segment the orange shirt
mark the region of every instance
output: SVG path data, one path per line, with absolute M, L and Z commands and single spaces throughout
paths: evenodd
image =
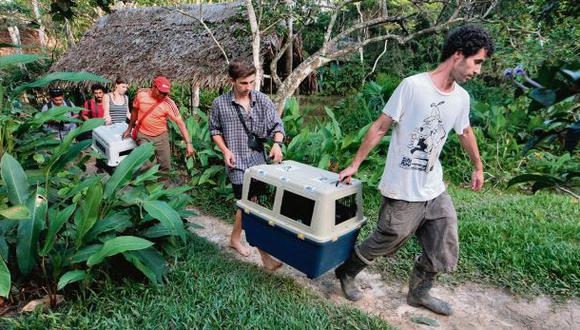
M 173 122 L 181 118 L 180 113 L 174 101 L 167 97 L 143 120 L 139 127 L 139 132 L 149 136 L 157 136 L 168 131 L 166 120 L 168 116 Z M 137 123 L 141 122 L 143 117 L 158 100 L 152 97 L 150 89 L 140 89 L 137 94 L 133 102 L 133 111 L 138 111 L 138 116 Z

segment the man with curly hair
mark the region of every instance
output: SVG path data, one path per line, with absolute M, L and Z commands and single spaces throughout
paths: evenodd
M 452 128 L 458 135 L 462 146 L 468 154 L 474 167 L 471 177 L 471 189 L 478 192 L 484 184 L 483 169 L 475 136 L 469 122 L 470 96 L 458 83 L 463 83 L 479 74 L 484 60 L 492 55 L 494 48 L 492 39 L 487 31 L 477 26 L 462 26 L 452 31 L 447 35 L 442 51 L 441 62 L 434 71 L 421 73 L 405 78 L 393 93 L 379 117 L 371 126 L 350 165 L 339 173 L 339 179 L 348 183 L 373 147 L 377 145 L 392 125 L 393 131 L 383 175 L 378 187 L 383 197 L 376 229 L 368 238 L 354 248 L 349 259 L 335 270 L 345 297 L 354 301 L 362 299 L 362 293 L 355 284 L 354 280 L 357 274 L 378 257 L 392 255 L 410 238 L 415 234 L 423 252 L 415 259 L 414 267 L 409 276 L 408 304 L 417 307 L 422 306 L 438 314 L 452 315 L 451 305 L 428 294 L 437 272 L 449 272 L 456 268 L 458 256 L 457 216 L 451 199 L 446 191 L 439 155 Z

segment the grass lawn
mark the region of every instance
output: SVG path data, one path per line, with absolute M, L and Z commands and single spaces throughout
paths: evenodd
M 527 195 L 497 190 L 485 190 L 479 193 L 450 186 L 448 190 L 454 201 L 459 218 L 460 258 L 458 269 L 452 274 L 442 275 L 441 280 L 452 284 L 468 281 L 491 284 L 507 288 L 516 293 L 527 296 L 547 294 L 556 298 L 580 297 L 580 267 L 577 262 L 580 258 L 580 205 L 569 196 L 543 192 L 532 195 Z M 411 268 L 413 257 L 421 252 L 415 240 L 411 240 L 392 258 L 380 258 L 372 267 L 387 279 L 404 280 Z M 216 196 L 204 189 L 202 193 L 196 195 L 196 204 L 205 211 L 232 222 L 233 200 L 226 203 L 214 203 Z M 375 227 L 381 196 L 374 188 L 366 188 L 364 193 L 365 213 L 369 221 L 362 231 L 359 240 L 365 239 Z
M 215 246 L 192 234 L 187 245 L 180 250 L 172 263 L 167 282 L 164 286 L 152 286 L 131 278 L 121 282 L 105 280 L 85 300 L 78 296 L 68 297 L 64 305 L 51 312 L 38 312 L 31 315 L 0 319 L 0 329 L 190 329 L 194 328 L 213 329 L 254 329 L 258 328 L 281 329 L 384 329 L 389 327 L 386 323 L 347 306 L 336 306 L 298 286 L 292 280 L 266 273 L 256 266 L 238 261 L 218 250 Z

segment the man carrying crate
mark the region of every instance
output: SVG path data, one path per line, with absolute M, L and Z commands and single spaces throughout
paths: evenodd
M 268 138 L 272 138 L 273 142 L 269 157 L 279 163 L 282 159 L 282 147 L 284 132 L 282 121 L 270 99 L 263 93 L 253 90 L 256 70 L 254 66 L 239 59 L 230 62 L 228 73 L 232 86 L 232 91 L 222 95 L 214 100 L 209 120 L 209 129 L 213 140 L 222 152 L 228 175 L 233 187 L 235 198 L 239 200 L 242 196 L 242 185 L 244 171 L 250 167 L 266 163 L 266 159 L 263 142 Z M 237 209 L 235 216 L 235 221 L 230 240 L 230 246 L 244 256 L 249 256 L 249 250 L 241 244 L 242 220 L 241 210 Z M 263 251 L 259 250 L 265 268 L 274 271 L 283 265 Z M 250 198 L 256 198 L 251 191 Z
M 448 34 L 443 47 L 440 64 L 434 71 L 422 73 L 404 79 L 394 92 L 379 117 L 370 127 L 350 166 L 339 173 L 339 180 L 349 181 L 373 147 L 378 144 L 394 122 L 392 137 L 389 147 L 386 164 L 379 188 L 383 197 L 376 229 L 367 239 L 355 247 L 349 259 L 335 270 L 345 297 L 354 301 L 362 299 L 362 293 L 356 286 L 354 280 L 357 274 L 378 257 L 392 255 L 415 233 L 423 253 L 417 258 L 409 277 L 408 304 L 415 307 L 422 306 L 436 313 L 447 315 L 452 315 L 451 305 L 429 295 L 436 273 L 455 270 L 458 258 L 457 216 L 451 199 L 445 190 L 439 156 L 451 128 L 457 133 L 461 144 L 468 154 L 474 167 L 472 175 L 471 190 L 479 191 L 484 182 L 482 165 L 475 136 L 469 122 L 470 96 L 458 83 L 463 83 L 479 74 L 484 60 L 493 54 L 494 46 L 488 32 L 477 26 L 464 26 L 452 31 Z

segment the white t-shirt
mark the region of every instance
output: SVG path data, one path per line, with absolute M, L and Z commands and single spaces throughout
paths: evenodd
M 433 83 L 428 73 L 422 73 L 404 79 L 396 89 L 384 108 L 383 113 L 390 117 L 395 121 L 385 167 L 380 184 L 379 189 L 383 195 L 390 198 L 408 201 L 425 201 L 433 199 L 445 191 L 442 169 L 439 159 L 440 153 L 451 129 L 460 134 L 469 126 L 469 119 L 470 99 L 469 94 L 455 82 L 453 92 L 445 93 L 437 89 Z

